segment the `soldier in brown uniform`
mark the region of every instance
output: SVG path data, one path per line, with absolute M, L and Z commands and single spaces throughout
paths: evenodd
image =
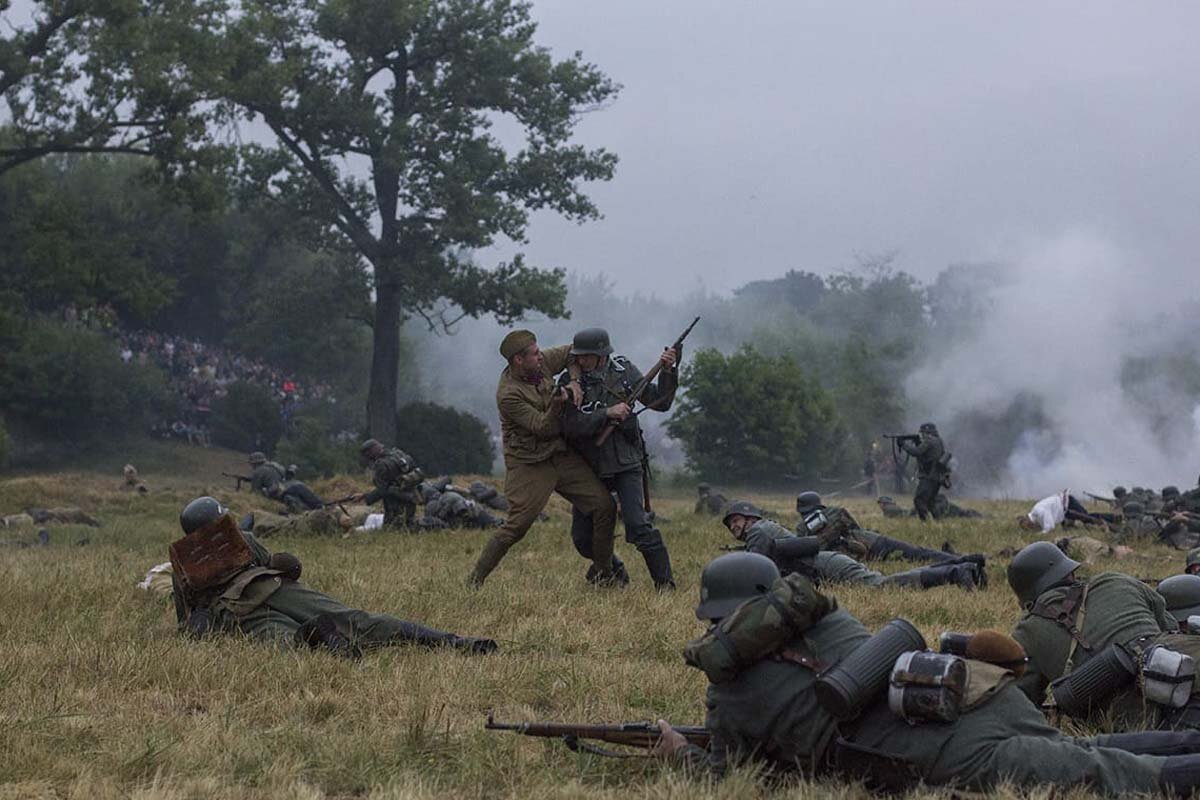
M 492 537 L 480 555 L 468 583 L 480 586 L 513 544 L 522 539 L 555 491 L 582 513 L 591 515 L 593 523 L 592 577 L 604 584 L 613 578 L 612 559 L 616 507 L 608 491 L 580 455 L 568 448 L 562 435 L 561 418 L 564 403 L 578 401 L 578 385 L 557 390 L 551 378 L 568 364 L 569 344 L 541 352 L 532 331 L 520 330 L 509 333 L 502 342 L 499 351 L 509 364 L 500 376 L 496 397 L 500 416 L 506 474 L 504 492 L 510 506 L 507 521 Z

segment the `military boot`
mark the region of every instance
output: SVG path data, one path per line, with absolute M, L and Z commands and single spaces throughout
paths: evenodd
M 645 563 L 656 589 L 663 591 L 674 590 L 676 586 L 673 576 L 669 554 L 665 546 L 642 552 Z
M 476 588 L 481 587 L 487 577 L 495 568 L 506 554 L 510 546 L 504 541 L 494 537 L 487 542 L 483 549 L 471 574 L 467 580 L 467 586 Z
M 970 563 L 962 563 L 947 565 L 939 565 L 923 568 L 919 572 L 921 588 L 928 588 L 944 585 L 956 585 L 968 591 L 973 591 L 978 588 L 981 582 L 977 565 Z
M 1177 755 L 1167 757 L 1163 763 L 1159 779 L 1162 788 L 1174 795 L 1184 797 L 1190 797 L 1200 786 L 1200 755 Z
M 628 572 L 623 562 L 614 554 L 612 558 L 612 569 L 607 571 L 601 570 L 594 562 L 589 568 L 585 576 L 588 583 L 603 587 L 624 587 L 629 585 L 630 579 Z

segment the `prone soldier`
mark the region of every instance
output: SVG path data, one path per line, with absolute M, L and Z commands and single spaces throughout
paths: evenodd
M 945 563 L 886 576 L 872 570 L 845 554 L 825 549 L 819 536 L 799 536 L 773 521 L 764 518 L 764 512 L 754 504 L 744 501 L 736 501 L 727 508 L 723 522 L 735 538 L 744 543 L 746 551 L 769 557 L 783 573 L 799 573 L 819 584 L 835 583 L 874 586 L 900 586 L 925 589 L 943 585 L 954 585 L 971 591 L 987 584 L 982 563 L 972 557 L 958 557 L 954 563 Z
M 782 579 L 770 560 L 747 552 L 715 558 L 703 570 L 696 616 L 714 627 L 684 650 L 688 664 L 704 671 L 710 680 L 706 695 L 708 748 L 692 744 L 664 720 L 658 721 L 662 736 L 650 752 L 694 772 L 722 777 L 730 767 L 752 761 L 771 775 L 798 773 L 805 777 L 836 776 L 864 780 L 869 788 L 902 794 L 924 784 L 985 792 L 1006 783 L 1021 787 L 1084 787 L 1112 796 L 1168 791 L 1186 795 L 1200 784 L 1200 735 L 1192 731 L 1121 734 L 1082 739 L 1068 737 L 1047 723 L 1040 711 L 1012 684 L 1023 668 L 1021 648 L 1012 639 L 992 630 L 966 636 L 960 655 L 923 653 L 924 639 L 906 620 L 894 620 L 873 636 L 857 619 L 798 575 Z M 944 677 L 963 689 L 961 702 L 927 678 Z
M 729 502 L 722 493 L 713 493 L 710 484 L 703 482 L 697 485 L 698 498 L 695 505 L 694 513 L 712 516 L 720 516 Z
M 1166 727 L 1198 727 L 1200 714 L 1190 708 L 1192 701 L 1185 695 L 1186 706 L 1168 705 L 1144 692 L 1145 672 L 1139 665 L 1156 645 L 1195 658 L 1200 657 L 1200 638 L 1178 635 L 1178 623 L 1168 612 L 1163 597 L 1138 579 L 1120 573 L 1107 572 L 1085 580 L 1075 572 L 1081 566 L 1049 541 L 1030 544 L 1015 555 L 1008 568 L 1008 582 L 1025 612 L 1012 634 L 1028 652 L 1029 666 L 1017 684 L 1034 703 L 1040 704 L 1050 688 L 1059 712 L 1094 723 L 1111 718 L 1122 729 L 1141 727 L 1147 713 L 1151 724 Z
M 323 508 L 324 504 L 306 484 L 294 479 L 294 470 L 290 478 L 287 469 L 277 462 L 268 460 L 263 452 L 256 451 L 249 454 L 248 461 L 253 469 L 250 476 L 251 491 L 283 504 L 290 512 L 299 513 Z
M 294 555 L 270 552 L 250 533 L 240 531 L 231 514 L 213 497 L 200 497 L 188 504 L 179 516 L 184 537 L 171 546 L 174 606 L 181 630 L 197 638 L 217 633 L 238 631 L 257 640 L 285 646 L 320 648 L 344 657 L 357 657 L 365 649 L 410 642 L 432 647 L 443 646 L 478 654 L 493 652 L 498 647 L 492 639 L 461 637 L 391 616 L 353 609 L 299 582 L 302 566 Z
M 962 560 L 957 555 L 914 545 L 863 528 L 845 508 L 824 505 L 819 494 L 813 491 L 804 491 L 797 496 L 796 509 L 802 518 L 797 527 L 797 535 L 816 535 L 825 549 L 841 551 L 861 560 L 884 560 L 894 555 L 907 560 L 920 563 L 956 563 Z M 978 556 L 978 563 L 984 564 L 984 556 Z

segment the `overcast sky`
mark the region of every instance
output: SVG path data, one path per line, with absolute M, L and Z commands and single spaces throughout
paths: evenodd
M 535 0 L 540 42 L 563 54 L 578 49 L 625 87 L 614 106 L 583 119 L 581 141 L 613 149 L 621 158 L 615 180 L 592 188 L 606 219 L 579 227 L 547 216 L 536 219 L 525 251 L 534 263 L 610 275 L 625 290 L 667 292 L 680 281 L 721 291 L 792 268 L 825 272 L 850 266 L 855 254 L 898 250 L 902 267 L 927 278 L 951 262 L 1000 258 L 1069 229 L 1090 228 L 1146 263 L 1185 260 L 1199 252 L 1200 140 L 1200 3 L 1002 2 L 823 3 L 767 0 L 745 3 L 699 0 Z

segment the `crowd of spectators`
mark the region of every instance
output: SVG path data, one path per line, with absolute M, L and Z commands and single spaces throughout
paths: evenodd
M 255 359 L 194 339 L 151 331 L 116 331 L 122 361 L 156 366 L 166 375 L 170 392 L 178 401 L 174 418 L 162 421 L 154 431 L 157 435 L 186 439 L 190 442 L 207 445 L 212 402 L 225 395 L 230 384 L 242 382 L 267 388 L 277 400 L 285 430 L 290 430 L 298 408 L 307 402 L 336 401 L 328 384 L 303 382 L 290 372 Z
M 278 401 L 280 414 L 285 430 L 290 431 L 297 411 L 304 404 L 324 401 L 337 402 L 330 387 L 326 383 L 302 381 L 292 373 L 259 360 L 187 337 L 146 330 L 128 331 L 120 327 L 118 315 L 109 304 L 82 308 L 70 304 L 63 309 L 63 320 L 69 326 L 87 328 L 116 338 L 121 358 L 124 362 L 156 367 L 164 373 L 175 407 L 169 415 L 154 425 L 152 433 L 163 438 L 176 438 L 204 446 L 208 445 L 212 404 L 227 393 L 228 387 L 234 383 L 243 382 L 267 388 Z

